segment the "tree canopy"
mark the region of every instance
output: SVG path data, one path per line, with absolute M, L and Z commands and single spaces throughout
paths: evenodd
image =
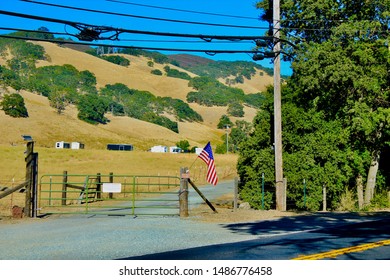
M 288 180 L 287 197 L 295 206 L 302 209 L 302 180 L 306 178 L 311 195 L 309 203 L 305 206 L 317 211 L 321 202 L 320 189 L 326 184 L 332 209 L 336 209 L 344 190 L 349 188 L 358 196 L 360 177 L 366 185 L 364 205 L 368 207 L 375 194 L 380 195 L 389 188 L 390 175 L 387 169 L 380 168 L 380 162 L 385 162 L 384 156 L 388 156 L 390 120 L 390 61 L 389 46 L 390 0 L 374 1 L 330 0 L 313 2 L 300 0 L 296 1 L 288 0 L 281 2 L 281 30 L 283 38 L 295 44 L 295 48 L 285 44 L 284 49 L 291 54 L 293 74 L 283 91 L 282 110 L 283 122 L 283 150 L 284 172 Z M 272 137 L 265 137 L 264 133 L 272 135 L 272 100 L 268 100 L 263 106 L 255 121 L 255 131 L 243 147 L 238 165 L 239 173 L 244 182 L 242 192 L 249 198 L 258 183 L 253 180 L 266 170 L 269 177 L 268 181 L 273 182 L 273 164 Z M 258 2 L 257 6 L 264 12 L 264 19 L 273 13 L 269 10 L 268 0 Z
M 14 93 L 12 94 L 5 94 L 0 102 L 0 107 L 5 113 L 6 114 L 12 117 L 19 118 L 27 118 L 28 116 L 27 108 L 25 106 L 24 100 L 22 96 L 20 94 Z

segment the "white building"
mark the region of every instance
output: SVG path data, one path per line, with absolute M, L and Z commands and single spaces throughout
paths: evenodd
M 70 142 L 59 141 L 61 142 L 56 142 L 55 147 L 55 148 L 60 149 L 84 149 L 84 144 L 79 142 L 74 142 L 68 143 Z
M 84 144 L 79 142 L 71 142 L 71 149 L 84 149 Z
M 150 150 L 151 152 L 160 153 L 164 153 L 168 152 L 168 148 L 165 146 L 159 145 L 157 146 L 153 146 Z
M 195 153 L 198 155 L 200 155 L 203 150 L 203 148 L 195 148 Z
M 70 143 L 62 141 L 58 142 L 56 142 L 55 147 L 55 148 L 60 149 L 69 149 L 70 147 Z

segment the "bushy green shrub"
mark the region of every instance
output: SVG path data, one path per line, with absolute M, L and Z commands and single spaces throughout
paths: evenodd
M 243 105 L 238 102 L 233 102 L 235 103 L 230 103 L 228 106 L 227 113 L 232 116 L 235 117 L 243 117 L 244 115 Z
M 112 63 L 122 66 L 129 66 L 130 64 L 130 60 L 127 59 L 122 56 L 116 55 L 110 55 L 108 56 L 102 56 L 103 59 Z
M 162 76 L 163 75 L 162 71 L 161 71 L 158 69 L 153 69 L 152 71 L 151 69 L 151 74 L 158 75 L 158 76 Z
M 180 78 L 181 79 L 190 80 L 191 78 L 187 73 L 180 71 L 176 69 L 173 69 L 168 66 L 165 66 L 164 69 L 168 77 Z

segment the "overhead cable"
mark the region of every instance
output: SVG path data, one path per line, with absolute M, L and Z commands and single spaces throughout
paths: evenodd
M 68 33 L 60 32 L 55 32 L 39 30 L 24 29 L 16 28 L 4 27 L 0 27 L 0 30 L 6 30 L 20 32 L 29 32 L 42 34 L 57 35 L 69 35 Z
M 187 40 L 171 40 L 151 39 L 120 39 L 121 42 L 141 42 L 162 43 L 191 43 L 191 44 L 195 43 L 195 44 L 199 43 L 203 44 L 208 42 L 203 41 Z M 29 29 L 25 29 L 10 27 L 0 27 L 0 30 L 4 30 L 15 31 L 36 33 L 43 34 L 57 35 L 68 36 L 76 37 L 77 39 L 76 35 L 71 34 L 68 32 L 58 32 L 46 31 Z M 233 43 L 235 44 L 240 43 L 247 44 L 248 42 L 249 41 L 242 40 L 241 41 L 235 42 L 227 41 L 229 42 L 217 41 L 213 42 L 213 44 L 221 43 L 226 44 Z
M 257 50 L 227 50 L 205 49 L 194 49 L 172 48 L 151 47 L 137 46 L 131 46 L 119 45 L 96 43 L 90 43 L 82 42 L 68 41 L 52 39 L 36 38 L 24 37 L 8 35 L 0 35 L 0 38 L 17 39 L 21 40 L 34 41 L 46 42 L 60 44 L 64 44 L 81 45 L 95 47 L 93 46 L 100 47 L 107 47 L 129 49 L 136 49 L 154 51 L 161 51 L 184 52 L 192 52 L 205 53 L 211 55 L 225 53 L 250 53 L 254 54 L 260 52 Z
M 103 40 L 105 39 L 114 40 L 112 39 L 119 40 L 118 36 L 122 33 L 127 33 L 160 36 L 192 38 L 199 38 L 206 41 L 210 42 L 215 39 L 218 40 L 239 41 L 242 40 L 254 40 L 258 39 L 271 40 L 274 38 L 273 37 L 267 36 L 262 36 L 230 35 L 217 35 L 195 34 L 189 34 L 177 33 L 165 32 L 147 31 L 137 30 L 118 28 L 107 26 L 100 26 L 83 23 L 51 18 L 32 15 L 12 12 L 8 11 L 0 10 L 0 14 L 11 16 L 43 21 L 58 23 L 72 26 L 80 31 L 80 36 L 82 32 L 92 31 L 90 33 L 96 33 L 96 38 L 93 38 L 93 40 Z M 99 37 L 101 33 L 107 33 L 109 32 L 114 32 L 115 34 L 111 36 L 103 38 Z
M 36 4 L 55 7 L 69 9 L 94 13 L 106 14 L 111 15 L 136 18 L 151 20 L 179 23 L 189 24 L 202 25 L 221 27 L 241 28 L 248 29 L 268 29 L 268 27 L 245 26 L 239 25 L 222 24 L 216 23 L 197 22 L 193 21 L 188 21 L 172 19 L 160 18 L 130 14 L 128 14 L 113 12 L 97 10 L 84 8 L 69 6 L 62 5 L 43 2 L 39 1 L 29 0 L 19 0 L 21 1 Z
M 230 15 L 217 13 L 205 12 L 189 10 L 182 9 L 172 8 L 157 6 L 143 4 L 135 3 L 127 1 L 111 0 L 107 0 L 105 1 L 118 3 L 122 4 L 138 6 L 152 8 L 167 10 L 172 11 L 176 11 L 190 13 L 206 15 L 235 18 L 246 19 L 256 20 L 259 21 L 261 17 L 252 17 L 236 15 Z

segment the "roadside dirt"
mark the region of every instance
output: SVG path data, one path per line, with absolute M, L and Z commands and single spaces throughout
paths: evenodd
M 279 211 L 275 210 L 259 210 L 238 208 L 234 210 L 233 203 L 233 196 L 230 194 L 211 201 L 217 212 L 215 214 L 212 209 L 205 203 L 198 207 L 189 210 L 189 218 L 198 222 L 211 223 L 224 224 L 245 222 L 252 221 L 258 221 L 275 219 L 290 216 L 304 215 L 308 212 Z M 13 224 L 30 222 L 36 219 L 21 218 L 23 219 L 15 219 L 9 216 L 9 209 L 7 209 L 7 215 L 2 215 L 0 210 L 0 223 L 5 224 Z
M 191 210 L 189 214 L 191 219 L 202 222 L 209 223 L 217 223 L 221 224 L 236 223 L 252 221 L 257 221 L 275 219 L 283 217 L 290 216 L 305 215 L 305 212 L 280 211 L 274 210 L 264 210 L 244 209 L 240 208 L 234 209 L 233 206 L 233 199 L 229 194 L 216 200 L 212 202 L 213 205 L 217 211 L 215 214 L 212 209 L 204 203 L 199 207 Z

